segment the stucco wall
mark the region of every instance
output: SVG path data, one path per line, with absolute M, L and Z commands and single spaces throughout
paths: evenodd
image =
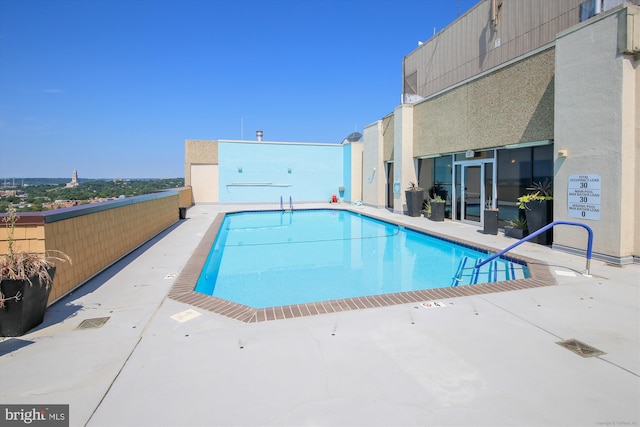
M 395 119 L 393 114 L 385 117 L 382 121 L 383 150 L 383 160 L 388 161 L 393 160 L 394 156 L 394 145 L 395 123 Z
M 363 150 L 362 185 L 363 203 L 370 206 L 381 207 L 385 207 L 385 194 L 384 192 L 386 180 L 383 150 L 384 137 L 382 133 L 383 129 L 383 120 L 379 120 L 365 127 L 363 133 Z
M 344 158 L 345 160 L 343 184 L 345 191 L 343 195 L 338 194 L 338 196 L 350 202 L 362 200 L 362 176 L 363 154 L 363 146 L 362 142 L 353 142 L 345 145 L 344 148 L 345 153 Z
M 218 202 L 218 170 L 219 166 L 216 164 L 192 164 L 190 170 L 191 174 L 190 179 L 193 190 L 193 203 L 213 203 Z
M 414 152 L 413 147 L 415 118 L 414 117 L 414 106 L 410 104 L 402 104 L 394 110 L 395 123 L 394 134 L 394 175 L 393 179 L 394 183 L 394 212 L 399 213 L 406 211 L 406 202 L 405 191 L 409 186 L 411 182 L 417 183 L 416 169 L 414 162 Z M 397 179 L 399 179 L 400 189 L 396 188 L 395 184 Z
M 635 136 L 635 165 L 633 182 L 637 183 L 640 182 L 640 93 L 640 56 L 633 61 L 633 71 L 635 75 L 635 124 L 634 128 Z M 635 201 L 634 204 L 635 216 L 634 214 L 635 221 L 634 225 L 635 229 L 634 236 L 634 254 L 636 258 L 640 258 L 640 189 L 634 192 Z
M 281 196 L 287 205 L 290 196 L 293 200 L 294 204 L 298 202 L 329 201 L 333 193 L 338 194 L 340 186 L 347 186 L 351 183 L 344 183 L 344 146 L 339 144 L 332 145 L 326 144 L 282 143 L 238 141 L 219 141 L 218 146 L 219 170 L 219 199 L 220 203 L 241 202 L 269 202 L 278 203 Z
M 638 256 L 638 204 L 637 200 L 638 186 L 638 141 L 637 84 L 637 62 L 631 57 L 617 53 L 619 31 L 626 31 L 626 9 L 614 9 L 559 35 L 556 44 L 555 148 L 568 150 L 568 158 L 556 160 L 554 212 L 555 219 L 578 220 L 568 216 L 568 176 L 578 174 L 593 174 L 601 176 L 600 220 L 581 220 L 594 229 L 594 252 L 611 258 L 613 262 L 630 262 L 634 253 Z M 585 249 L 585 235 L 569 228 L 561 227 L 554 232 L 554 245 Z
M 184 169 L 185 179 L 185 186 L 192 186 L 191 177 L 191 166 L 195 164 L 218 164 L 218 142 L 213 140 L 185 140 L 185 147 Z
M 421 102 L 414 106 L 414 156 L 465 151 L 471 149 L 491 148 L 517 143 L 553 139 L 554 57 L 554 49 L 548 49 L 440 95 Z

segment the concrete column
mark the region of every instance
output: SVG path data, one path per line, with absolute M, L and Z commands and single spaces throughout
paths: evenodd
M 383 157 L 384 149 L 383 120 L 378 120 L 364 128 L 362 170 L 362 185 L 363 203 L 370 206 L 381 208 L 385 207 L 386 176 L 385 172 L 384 155 Z
M 394 154 L 393 158 L 394 162 L 394 176 L 392 177 L 394 186 L 394 213 L 403 214 L 406 210 L 406 205 L 405 190 L 409 185 L 410 182 L 417 182 L 416 172 L 413 155 L 413 104 L 402 104 L 394 109 Z
M 640 231 L 636 227 L 638 215 L 638 182 L 636 173 L 638 113 L 634 110 L 637 103 L 637 61 L 632 56 L 616 54 L 620 35 L 624 28 L 626 8 L 615 8 L 560 34 L 556 41 L 555 109 L 555 151 L 566 150 L 566 157 L 556 157 L 554 191 L 554 219 L 583 222 L 594 230 L 594 258 L 622 264 L 633 262 L 635 242 L 640 239 Z M 591 175 L 600 176 L 600 219 L 582 219 L 569 216 L 568 180 L 571 175 Z M 554 247 L 580 252 L 586 247 L 586 234 L 571 227 L 555 227 L 554 232 Z
M 349 177 L 351 184 L 351 191 L 350 193 L 352 199 L 348 200 L 352 202 L 357 201 L 361 201 L 363 197 L 363 188 L 362 190 L 363 183 L 362 179 L 363 173 L 363 142 L 354 142 L 350 143 L 351 157 L 351 162 L 350 169 L 351 173 Z

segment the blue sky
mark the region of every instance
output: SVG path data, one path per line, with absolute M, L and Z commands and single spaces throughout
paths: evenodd
M 263 130 L 266 141 L 340 142 L 349 134 L 387 115 L 400 103 L 402 58 L 438 31 L 476 4 L 477 0 L 95 0 L 0 0 L 0 178 L 41 177 L 68 177 L 77 168 L 80 178 L 155 178 L 184 176 L 184 139 L 255 139 L 255 130 Z

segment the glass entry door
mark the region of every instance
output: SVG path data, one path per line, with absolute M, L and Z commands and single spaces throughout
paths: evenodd
M 482 218 L 483 204 L 484 196 L 483 198 L 482 171 L 482 165 L 472 166 L 463 166 L 462 173 L 462 185 L 463 189 L 461 209 L 462 216 L 462 220 L 474 222 L 481 222 Z
M 480 225 L 484 225 L 484 210 L 488 208 L 495 208 L 495 183 L 493 158 L 492 160 L 460 162 L 455 165 L 455 172 L 454 177 L 455 183 L 456 199 L 455 210 L 456 208 L 455 218 L 462 221 Z

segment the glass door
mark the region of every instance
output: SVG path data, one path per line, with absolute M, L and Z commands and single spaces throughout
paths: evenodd
M 495 199 L 494 195 L 496 194 L 493 158 L 492 160 L 470 161 L 462 161 L 455 164 L 454 184 L 456 202 L 454 207 L 455 211 L 455 218 L 461 221 L 483 226 L 484 224 L 484 210 L 488 208 L 495 208 Z
M 462 166 L 462 189 L 463 193 L 461 199 L 461 212 L 463 221 L 482 223 L 483 199 L 482 171 L 482 165 Z

